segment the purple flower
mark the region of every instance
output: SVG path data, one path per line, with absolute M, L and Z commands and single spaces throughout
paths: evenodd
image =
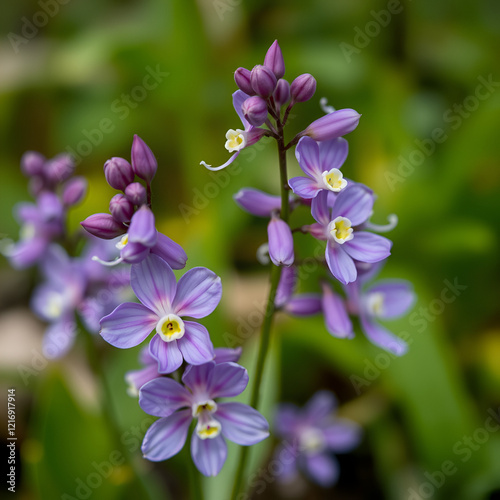
M 261 217 L 270 217 L 274 213 L 279 213 L 281 209 L 281 197 L 279 196 L 271 195 L 259 190 L 251 188 L 243 188 L 233 196 L 234 201 L 245 211 L 253 215 Z M 291 209 L 293 209 L 293 198 L 290 196 Z
M 348 154 L 348 144 L 346 140 L 342 138 L 337 138 L 319 143 L 308 137 L 302 137 L 298 143 L 295 154 L 301 168 L 308 177 L 295 177 L 289 180 L 289 184 L 295 194 L 303 198 L 308 199 L 314 198 L 321 190 L 326 190 L 338 193 L 346 187 L 348 183 L 344 178 L 340 170 Z
M 272 216 L 268 226 L 269 255 L 274 265 L 279 266 L 289 266 L 293 264 L 294 260 L 294 251 L 293 236 L 290 228 L 288 224 L 277 216 Z
M 411 308 L 415 301 L 415 295 L 412 285 L 408 281 L 399 279 L 380 280 L 365 288 L 365 284 L 376 275 L 382 266 L 376 265 L 368 268 L 358 279 L 355 283 L 348 284 L 344 287 L 347 294 L 347 307 L 351 313 L 359 317 L 362 330 L 368 339 L 374 344 L 398 356 L 404 355 L 408 349 L 407 343 L 379 324 L 377 320 L 395 319 L 404 315 Z
M 192 269 L 182 276 L 177 284 L 171 267 L 162 259 L 155 255 L 150 255 L 138 264 L 133 264 L 131 270 L 131 287 L 141 303 L 123 303 L 110 314 L 101 320 L 101 335 L 108 342 L 118 348 L 129 348 L 138 345 L 148 337 L 152 330 L 156 332 L 150 342 L 150 353 L 158 362 L 158 371 L 162 373 L 170 373 L 179 368 L 184 358 L 188 363 L 198 365 L 213 359 L 214 355 L 213 346 L 206 328 L 196 322 L 184 320 L 183 317 L 202 318 L 210 314 L 220 301 L 222 290 L 220 278 L 208 269 L 200 267 Z
M 112 262 L 104 261 L 96 256 L 95 260 L 107 266 L 114 266 L 122 262 L 133 264 L 141 262 L 151 253 L 157 255 L 167 262 L 174 269 L 181 269 L 186 266 L 187 256 L 182 247 L 166 236 L 156 230 L 154 214 L 148 206 L 143 205 L 132 216 L 127 232 L 116 245 L 120 252 L 120 256 Z M 123 224 L 116 221 L 108 214 L 94 214 L 81 223 L 84 228 L 93 234 L 102 237 L 109 233 L 108 238 L 115 237 L 120 228 L 127 229 Z
M 339 473 L 338 463 L 333 454 L 349 452 L 359 444 L 361 437 L 361 430 L 359 426 L 350 420 L 335 417 L 336 401 L 335 396 L 329 391 L 320 391 L 313 396 L 303 409 L 291 404 L 280 405 L 275 418 L 275 426 L 276 434 L 285 440 L 275 451 L 275 456 L 284 466 L 279 477 L 283 481 L 289 481 L 296 477 L 299 470 L 303 471 L 311 480 L 323 487 L 330 487 L 337 481 Z M 286 462 L 279 457 L 284 453 L 288 454 Z
M 317 141 L 324 141 L 343 136 L 351 132 L 358 126 L 361 115 L 352 109 L 341 109 L 328 114 L 312 122 L 301 135 L 309 136 L 310 137 Z
M 351 321 L 350 321 L 344 300 L 339 295 L 334 292 L 329 284 L 323 281 L 322 286 L 323 292 L 321 302 L 326 328 L 331 335 L 338 338 L 353 338 L 354 334 Z
M 214 476 L 218 474 L 225 462 L 227 454 L 226 439 L 245 446 L 253 445 L 268 437 L 268 423 L 258 411 L 244 404 L 235 402 L 215 402 L 219 397 L 233 397 L 239 395 L 246 388 L 248 381 L 247 371 L 242 367 L 234 363 L 220 363 L 211 362 L 196 366 L 188 366 L 182 378 L 183 385 L 167 377 L 158 378 L 149 382 L 141 388 L 139 404 L 146 413 L 161 417 L 147 431 L 142 446 L 144 457 L 152 461 L 160 461 L 168 459 L 177 454 L 184 447 L 190 424 L 195 418 L 197 423 L 191 439 L 191 454 L 196 467 L 204 476 Z
M 237 157 L 244 148 L 254 144 L 264 136 L 267 132 L 265 129 L 259 128 L 252 125 L 247 121 L 243 114 L 242 108 L 243 104 L 250 96 L 242 91 L 238 90 L 233 93 L 233 106 L 243 125 L 244 130 L 238 129 L 235 130 L 231 129 L 226 133 L 226 139 L 225 147 L 230 153 L 234 153 L 228 161 L 222 165 L 217 167 L 213 167 L 202 160 L 200 164 L 213 171 L 221 170 L 231 164 Z
M 276 308 L 294 316 L 300 317 L 314 315 L 322 311 L 321 296 L 315 293 L 306 293 L 296 294 L 295 291 L 297 283 L 297 269 L 293 266 L 283 268 L 275 299 L 275 304 Z
M 20 269 L 28 267 L 37 263 L 43 258 L 51 242 L 61 236 L 64 231 L 65 210 L 60 200 L 54 193 L 48 192 L 43 192 L 38 195 L 36 204 L 28 203 L 20 203 L 15 208 L 16 215 L 21 225 L 20 240 L 6 249 L 5 253 L 13 267 Z
M 305 228 L 317 238 L 327 241 L 326 254 L 326 261 L 331 272 L 341 283 L 346 284 L 356 280 L 357 272 L 354 260 L 369 263 L 381 261 L 389 256 L 392 242 L 382 236 L 358 229 L 371 215 L 374 201 L 373 192 L 361 184 L 352 184 L 339 193 L 329 205 L 329 192 L 323 190 L 313 199 L 311 208 L 313 216 L 317 223 Z
M 156 359 L 152 357 L 149 351 L 149 347 L 145 346 L 140 352 L 139 357 L 139 361 L 143 367 L 141 369 L 128 371 L 125 375 L 125 380 L 128 386 L 127 391 L 130 396 L 135 397 L 139 397 L 139 391 L 144 384 L 156 378 L 164 376 L 158 370 L 158 363 Z M 234 349 L 228 348 L 214 348 L 215 356 L 213 361 L 217 364 L 225 362 L 232 362 L 236 363 L 239 359 L 243 349 L 239 347 Z

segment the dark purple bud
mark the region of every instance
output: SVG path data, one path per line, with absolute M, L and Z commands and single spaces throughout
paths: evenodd
M 32 151 L 28 151 L 23 154 L 21 161 L 21 169 L 24 175 L 29 177 L 41 174 L 42 173 L 44 164 L 46 160 L 44 156 L 38 152 Z
M 60 183 L 70 177 L 74 170 L 75 166 L 73 159 L 70 155 L 66 154 L 61 154 L 47 161 L 44 166 L 45 174 L 48 180 L 54 184 Z
M 245 100 L 242 106 L 242 111 L 244 116 L 251 125 L 258 126 L 262 125 L 266 121 L 268 114 L 267 104 L 265 100 L 258 96 L 253 96 Z
M 157 170 L 157 161 L 152 151 L 138 135 L 134 135 L 131 153 L 132 165 L 133 170 L 137 176 L 149 183 L 151 182 Z
M 276 105 L 280 106 L 286 103 L 290 98 L 290 86 L 289 82 L 283 79 L 279 79 L 276 88 L 274 92 L 274 98 Z
M 343 136 L 351 132 L 357 127 L 361 115 L 354 110 L 348 108 L 335 111 L 320 118 L 311 123 L 301 135 L 307 135 L 317 141 L 323 141 Z
M 292 83 L 290 88 L 291 98 L 293 103 L 300 102 L 304 102 L 312 98 L 315 92 L 316 88 L 316 81 L 312 75 L 308 74 L 302 74 L 296 78 Z
M 243 188 L 234 195 L 233 197 L 236 203 L 244 210 L 253 215 L 264 217 L 270 217 L 273 212 L 280 211 L 281 207 L 281 197 L 271 195 L 259 190 L 251 188 Z
M 129 223 L 134 212 L 134 205 L 129 201 L 125 195 L 121 194 L 116 194 L 110 201 L 109 208 L 112 215 L 115 220 L 124 223 Z
M 79 203 L 83 199 L 86 194 L 87 190 L 87 180 L 83 177 L 74 177 L 66 182 L 63 189 L 62 197 L 63 205 L 67 207 L 75 205 Z
M 261 65 L 256 65 L 251 72 L 251 83 L 252 87 L 256 94 L 264 98 L 267 98 L 272 95 L 277 84 L 277 80 L 274 74 L 270 69 L 265 66 Z
M 242 91 L 250 96 L 255 95 L 255 92 L 252 87 L 251 82 L 251 73 L 248 69 L 240 67 L 235 71 L 234 78 L 237 85 Z
M 117 157 L 113 157 L 104 163 L 104 172 L 106 180 L 111 187 L 118 190 L 124 191 L 126 187 L 134 181 L 134 172 L 129 162 L 123 158 Z
M 81 223 L 82 227 L 91 234 L 99 238 L 106 239 L 112 239 L 127 232 L 127 228 L 121 223 L 117 221 L 110 214 L 98 213 L 90 216 Z
M 144 186 L 138 182 L 135 182 L 128 185 L 125 189 L 125 194 L 128 200 L 133 204 L 138 206 L 145 205 L 147 201 L 147 195 L 146 190 Z
M 283 55 L 278 43 L 276 39 L 268 50 L 265 57 L 264 64 L 267 67 L 273 72 L 277 79 L 282 78 L 285 72 L 285 67 Z
M 155 218 L 153 213 L 150 208 L 144 205 L 140 209 L 136 211 L 132 218 L 128 231 L 128 237 L 129 243 L 139 243 L 144 246 L 150 248 L 154 246 L 157 242 L 158 237 L 158 233 L 155 227 Z
M 293 238 L 291 230 L 287 223 L 278 217 L 272 217 L 269 223 L 268 228 L 269 255 L 273 263 L 277 266 L 289 266 L 293 264 L 294 260 L 294 251 Z

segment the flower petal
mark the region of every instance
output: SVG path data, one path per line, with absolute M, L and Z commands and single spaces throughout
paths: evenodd
M 321 312 L 322 308 L 321 296 L 319 294 L 311 293 L 305 293 L 293 296 L 285 306 L 283 310 L 292 315 L 302 317 L 310 316 Z
M 222 424 L 221 432 L 223 436 L 237 444 L 247 446 L 255 444 L 261 441 L 269 436 L 269 425 L 266 419 L 255 409 L 247 405 L 236 402 L 228 402 L 224 403 L 219 403 L 214 417 Z
M 177 369 L 182 365 L 183 358 L 176 341 L 166 342 L 162 340 L 160 336 L 157 333 L 152 339 L 150 343 L 150 353 L 158 362 L 158 373 L 165 374 L 171 373 Z
M 391 241 L 384 237 L 376 234 L 363 231 L 356 231 L 352 240 L 346 242 L 343 246 L 346 252 L 354 259 L 363 262 L 374 263 L 382 260 L 388 257 L 391 253 L 392 241 Z
M 252 127 L 249 122 L 245 118 L 242 110 L 242 106 L 245 100 L 251 97 L 239 89 L 232 94 L 233 106 L 241 121 L 246 131 Z
M 232 362 L 220 363 L 214 367 L 211 382 L 208 390 L 211 398 L 224 397 L 234 397 L 242 393 L 246 388 L 249 379 L 247 371 L 244 367 Z
M 155 255 L 150 255 L 140 263 L 132 265 L 131 270 L 131 285 L 134 292 L 142 304 L 158 314 L 160 317 L 172 312 L 172 306 L 177 288 L 175 276 L 170 266 L 162 259 Z
M 325 390 L 321 390 L 314 394 L 307 403 L 303 411 L 306 417 L 309 422 L 319 422 L 326 417 L 331 416 L 337 407 L 337 400 L 335 396 L 332 392 Z
M 240 154 L 241 150 L 236 152 L 225 162 L 225 163 L 217 167 L 213 167 L 202 160 L 200 163 L 202 165 L 209 170 L 214 171 L 218 171 L 223 169 L 232 164 L 239 154 Z
M 347 187 L 340 192 L 337 196 L 334 203 L 332 213 L 334 217 L 340 216 L 348 218 L 351 222 L 352 226 L 356 226 L 366 221 L 372 213 L 374 200 L 373 192 L 368 188 L 361 184 L 350 183 Z
M 139 402 L 140 407 L 147 413 L 154 416 L 167 417 L 182 407 L 191 406 L 191 395 L 187 389 L 173 379 L 165 377 L 161 377 L 150 381 L 143 386 L 140 391 Z
M 155 246 L 151 248 L 151 253 L 156 254 L 168 263 L 172 269 L 182 269 L 185 267 L 187 260 L 187 255 L 182 247 L 164 234 L 158 232 L 158 238 Z
M 159 318 L 150 310 L 141 304 L 133 303 L 125 303 L 119 305 L 113 312 L 101 319 L 100 324 L 101 327 L 100 334 L 107 342 L 116 347 L 121 348 L 129 348 L 138 345 L 146 339 L 154 328 Z
M 136 211 L 132 217 L 128 231 L 128 240 L 132 243 L 139 243 L 149 248 L 153 247 L 157 241 L 157 231 L 155 227 L 155 218 L 153 213 L 149 207 L 144 205 Z
M 183 337 L 177 341 L 180 350 L 187 363 L 194 365 L 202 364 L 213 360 L 215 355 L 213 346 L 207 329 L 202 325 L 198 323 L 189 321 L 184 321 L 185 333 Z
M 344 284 L 347 284 L 356 280 L 357 274 L 355 265 L 351 257 L 338 245 L 334 245 L 330 242 L 328 242 L 326 250 L 326 261 L 331 272 L 334 277 Z
M 190 423 L 192 419 L 191 410 L 183 410 L 175 413 L 167 417 L 161 418 L 152 424 L 146 433 L 141 447 L 144 457 L 152 461 L 161 461 L 170 458 L 178 453 L 183 447 L 185 443 Z
M 320 164 L 319 148 L 317 143 L 309 137 L 302 137 L 299 141 L 296 148 L 295 153 L 298 162 L 301 168 L 306 175 L 312 178 L 316 178 L 321 175 L 322 171 Z
M 366 290 L 365 295 L 374 294 L 383 294 L 383 304 L 382 311 L 377 316 L 383 319 L 393 319 L 401 316 L 405 314 L 415 302 L 416 297 L 411 283 L 405 280 L 387 280 L 379 281 L 374 285 Z
M 65 355 L 71 348 L 73 346 L 77 331 L 74 319 L 66 317 L 48 327 L 43 338 L 42 345 L 42 354 L 48 359 L 57 359 Z
M 297 281 L 297 269 L 293 266 L 283 268 L 281 274 L 280 279 L 276 293 L 275 302 L 276 307 L 283 307 L 290 299 L 294 291 Z
M 320 142 L 319 147 L 320 163 L 322 171 L 328 170 L 328 171 L 334 168 L 340 169 L 347 158 L 348 152 L 348 144 L 347 140 L 341 137 L 340 137 L 325 141 Z
M 332 291 L 331 287 L 325 283 L 322 286 L 323 290 L 322 305 L 326 327 L 329 333 L 334 336 L 340 338 L 353 338 L 354 334 L 351 322 L 347 313 L 345 304 L 341 297 Z
M 299 177 L 290 178 L 288 182 L 290 187 L 294 193 L 302 198 L 306 199 L 310 199 L 315 198 L 322 189 L 318 184 L 317 180 L 306 177 Z
M 330 219 L 330 210 L 328 204 L 328 197 L 329 191 L 323 190 L 311 201 L 311 213 L 313 217 L 320 225 L 325 226 L 329 225 Z
M 207 395 L 208 389 L 211 385 L 215 364 L 214 360 L 200 365 L 189 365 L 186 369 L 182 377 L 182 381 L 191 391 L 194 395 L 203 393 Z
M 149 365 L 141 369 L 128 371 L 125 375 L 125 380 L 128 386 L 127 388 L 127 392 L 130 396 L 134 397 L 138 397 L 140 389 L 146 384 L 150 381 L 156 379 L 162 375 L 158 373 L 156 360 L 154 360 L 154 365 Z M 149 349 L 149 345 L 145 347 Z
M 403 340 L 379 324 L 367 318 L 363 314 L 360 317 L 362 328 L 367 338 L 374 344 L 387 351 L 391 352 L 397 356 L 402 356 L 408 351 L 408 344 Z
M 281 197 L 270 195 L 260 190 L 249 188 L 245 188 L 237 192 L 233 197 L 234 201 L 244 210 L 253 215 L 263 217 L 270 217 L 272 213 L 281 209 Z
M 339 472 L 338 462 L 332 457 L 322 453 L 311 455 L 306 455 L 304 462 L 305 468 L 308 475 L 312 480 L 324 488 L 332 486 L 338 480 Z
M 194 462 L 198 470 L 205 476 L 216 476 L 222 468 L 225 462 L 227 455 L 227 446 L 224 438 L 220 435 L 212 439 L 200 439 L 194 431 L 191 441 L 191 454 Z
M 177 286 L 177 292 L 172 306 L 175 313 L 180 316 L 189 316 L 195 318 L 202 318 L 210 314 L 217 306 L 220 301 L 222 293 L 221 279 L 215 273 L 204 267 L 196 267 L 185 273 L 180 279 Z
M 242 346 L 237 348 L 215 348 L 214 353 L 215 351 L 215 356 L 214 360 L 216 364 L 228 362 L 232 362 L 237 363 L 241 356 L 242 352 Z
M 354 448 L 360 444 L 362 434 L 361 427 L 356 423 L 346 419 L 342 419 L 338 418 L 331 424 L 323 430 L 324 439 L 329 449 L 335 453 L 342 453 L 351 451 Z
M 293 236 L 289 225 L 281 219 L 277 217 L 273 217 L 270 221 L 268 225 L 269 255 L 274 265 L 279 266 L 283 265 L 288 266 L 292 265 L 294 261 L 294 253 Z

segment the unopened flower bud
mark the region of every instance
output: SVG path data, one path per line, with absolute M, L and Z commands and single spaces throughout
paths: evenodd
M 301 135 L 306 135 L 317 141 L 323 141 L 343 136 L 351 132 L 357 127 L 361 115 L 354 110 L 348 108 L 335 111 L 320 118 L 311 123 Z
M 152 151 L 142 139 L 138 135 L 134 135 L 131 153 L 132 167 L 135 174 L 142 179 L 149 183 L 151 182 L 157 170 L 157 161 Z
M 104 172 L 106 180 L 111 187 L 118 190 L 124 191 L 127 186 L 133 182 L 134 178 L 134 173 L 130 164 L 127 160 L 119 157 L 113 157 L 104 163 Z
M 125 195 L 121 194 L 116 194 L 110 201 L 109 208 L 112 215 L 115 220 L 119 222 L 126 223 L 130 222 L 132 216 L 134 212 L 134 206 L 128 199 Z
M 276 76 L 274 74 L 268 67 L 261 65 L 257 65 L 252 69 L 251 74 L 251 83 L 252 87 L 256 94 L 264 98 L 267 98 L 272 95 L 276 86 L 277 82 Z
M 62 197 L 63 205 L 67 207 L 75 205 L 79 203 L 83 199 L 86 194 L 87 190 L 87 180 L 83 177 L 74 177 L 66 182 L 63 189 Z
M 236 83 L 239 89 L 250 96 L 255 95 L 255 92 L 252 87 L 251 82 L 251 71 L 245 68 L 241 67 L 235 71 L 234 78 Z
M 312 98 L 315 92 L 316 88 L 316 81 L 312 75 L 308 74 L 303 74 L 299 76 L 292 82 L 290 90 L 292 101 L 293 103 L 298 102 L 304 102 Z
M 133 204 L 139 206 L 146 204 L 147 200 L 147 195 L 146 190 L 143 185 L 138 182 L 135 182 L 128 185 L 125 189 L 125 194 L 128 200 Z
M 128 229 L 123 224 L 117 221 L 110 214 L 98 213 L 90 216 L 81 223 L 82 227 L 91 234 L 99 238 L 106 239 L 112 239 L 125 233 Z
M 242 111 L 244 116 L 250 124 L 258 127 L 263 124 L 266 120 L 268 115 L 267 103 L 264 99 L 258 96 L 254 96 L 245 100 L 242 106 Z
M 274 98 L 276 105 L 280 106 L 286 103 L 290 98 L 290 85 L 288 81 L 283 79 L 279 79 L 276 88 L 274 92 Z
M 41 174 L 42 173 L 44 164 L 46 160 L 44 156 L 38 152 L 32 151 L 28 151 L 23 154 L 21 161 L 21 169 L 24 174 L 29 177 Z
M 277 40 L 276 39 L 268 50 L 265 57 L 264 64 L 267 67 L 273 72 L 277 79 L 282 78 L 285 72 L 285 67 L 283 55 Z
M 292 232 L 288 224 L 280 218 L 273 216 L 270 221 L 268 227 L 269 255 L 273 263 L 277 266 L 289 266 L 293 264 L 294 260 L 294 248 Z
M 73 159 L 70 155 L 66 154 L 61 154 L 47 161 L 44 166 L 45 175 L 50 182 L 54 184 L 60 183 L 70 177 L 74 170 L 75 166 Z

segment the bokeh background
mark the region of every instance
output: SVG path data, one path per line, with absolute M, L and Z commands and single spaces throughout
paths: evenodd
M 263 303 L 267 286 L 266 270 L 256 262 L 255 251 L 266 240 L 266 222 L 243 213 L 231 199 L 243 185 L 279 192 L 275 146 L 265 140 L 224 173 L 213 175 L 198 165 L 201 159 L 216 165 L 225 161 L 224 132 L 240 125 L 231 104 L 234 69 L 260 64 L 269 45 L 277 38 L 284 52 L 288 80 L 307 71 L 319 81 L 314 99 L 295 108 L 289 134 L 297 133 L 322 114 L 318 99 L 324 96 L 336 108 L 352 107 L 363 115 L 358 129 L 349 136 L 350 154 L 343 170 L 347 176 L 371 186 L 378 196 L 374 221 L 383 224 L 388 213 L 397 213 L 400 223 L 392 233 L 393 254 L 381 275 L 412 280 L 419 298 L 409 316 L 386 325 L 410 340 L 410 352 L 398 360 L 369 344 L 360 333 L 352 342 L 331 338 L 320 317 L 302 321 L 279 316 L 266 380 L 264 413 L 272 419 L 272 402 L 278 399 L 303 404 L 316 389 L 328 388 L 338 395 L 341 414 L 362 423 L 365 434 L 360 448 L 339 458 L 342 473 L 338 485 L 327 492 L 304 482 L 290 491 L 277 486 L 272 474 L 251 498 L 421 499 L 493 500 L 500 498 L 500 431 L 483 431 L 489 416 L 500 411 L 499 239 L 500 181 L 498 132 L 500 113 L 500 5 L 497 1 L 309 1 L 179 0 L 21 1 L 4 4 L 0 22 L 0 139 L 1 143 L 0 232 L 4 241 L 18 238 L 18 227 L 11 213 L 14 203 L 30 198 L 18 163 L 25 150 L 38 150 L 49 158 L 62 151 L 75 151 L 79 157 L 77 172 L 87 176 L 91 185 L 86 201 L 71 213 L 71 228 L 91 213 L 105 211 L 113 191 L 104 182 L 101 165 L 111 156 L 129 157 L 133 133 L 139 134 L 155 152 L 160 166 L 153 187 L 153 202 L 160 229 L 186 247 L 190 266 L 204 265 L 221 275 L 225 291 L 220 308 L 205 321 L 216 346 L 245 343 L 244 364 L 252 371 L 258 326 L 253 318 Z M 44 325 L 29 312 L 29 297 L 37 278 L 34 270 L 13 271 L 3 257 L 0 261 L 0 385 L 5 409 L 7 388 L 17 388 L 18 497 L 25 499 L 87 498 L 111 500 L 145 498 L 144 486 L 152 499 L 187 498 L 187 452 L 156 466 L 141 459 L 138 445 L 151 420 L 126 393 L 124 371 L 137 367 L 137 349 L 123 352 L 101 344 L 105 372 L 112 389 L 111 401 L 119 420 L 115 432 L 136 462 L 143 486 L 130 465 L 119 464 L 95 478 L 95 469 L 117 449 L 99 403 L 99 387 L 87 364 L 81 340 L 63 361 L 47 363 L 39 353 Z M 206 498 L 225 499 L 237 452 L 233 447 L 221 477 L 205 482 Z M 270 456 L 270 441 L 257 447 L 253 462 L 265 472 Z M 157 71 L 158 86 L 145 92 L 138 90 L 149 71 Z M 298 235 L 299 252 L 304 258 L 315 244 Z M 317 290 L 314 271 L 301 288 Z M 298 175 L 298 166 L 290 153 L 289 174 Z M 6 411 L 2 410 L 0 436 L 6 437 Z M 43 25 L 30 31 L 29 22 Z M 106 131 L 98 130 L 106 118 Z

